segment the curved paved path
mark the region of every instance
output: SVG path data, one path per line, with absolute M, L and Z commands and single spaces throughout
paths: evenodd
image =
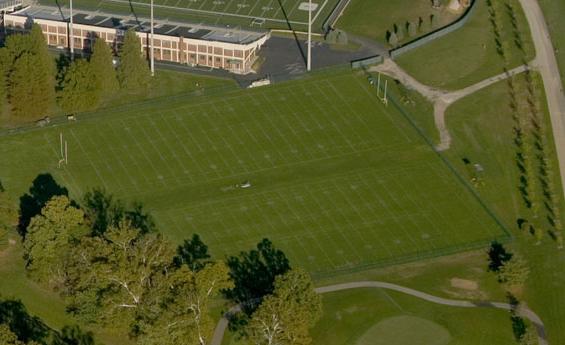
M 437 151 L 441 151 L 449 149 L 451 144 L 451 136 L 447 128 L 445 120 L 445 112 L 450 105 L 460 99 L 474 93 L 495 83 L 525 71 L 529 68 L 529 65 L 522 65 L 500 74 L 486 79 L 463 89 L 454 91 L 448 91 L 431 87 L 420 82 L 406 72 L 391 59 L 385 59 L 381 65 L 370 68 L 370 71 L 376 71 L 398 80 L 407 87 L 416 91 L 433 103 L 434 111 L 434 120 L 440 136 L 440 142 L 436 147 Z
M 360 281 L 333 285 L 316 288 L 315 291 L 320 294 L 335 292 L 346 290 L 365 288 L 376 288 L 392 290 L 416 297 L 434 303 L 453 307 L 474 308 L 493 308 L 511 311 L 514 307 L 508 303 L 485 301 L 476 301 L 456 300 L 439 297 L 406 287 L 389 283 L 377 281 Z M 534 325 L 537 332 L 540 345 L 548 345 L 543 322 L 535 312 L 524 306 L 520 306 L 515 310 L 518 315 L 531 321 Z M 224 333 L 228 325 L 228 317 L 232 314 L 237 313 L 241 310 L 239 306 L 235 306 L 228 311 L 217 324 L 212 341 L 209 345 L 221 345 Z

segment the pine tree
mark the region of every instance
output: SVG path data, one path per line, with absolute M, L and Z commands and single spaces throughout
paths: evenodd
M 67 114 L 71 114 L 94 109 L 98 104 L 100 100 L 101 89 L 96 85 L 94 74 L 89 62 L 83 59 L 79 59 L 74 61 L 66 71 L 63 83 L 63 88 L 60 93 L 59 102 L 61 107 Z
M 53 60 L 47 48 L 47 44 L 39 26 L 34 24 L 29 35 L 12 35 L 6 41 L 6 71 L 8 87 L 8 97 L 14 116 L 30 118 L 37 118 L 45 114 L 53 103 L 54 99 L 55 72 Z
M 95 41 L 93 48 L 93 52 L 90 58 L 90 64 L 92 72 L 93 81 L 101 92 L 101 95 L 110 95 L 119 88 L 115 70 L 113 66 L 113 59 L 112 52 L 108 44 L 103 39 L 97 38 Z
M 121 87 L 128 90 L 137 90 L 147 88 L 150 81 L 150 71 L 148 65 L 141 52 L 141 44 L 139 39 L 133 29 L 129 29 L 125 35 L 123 45 L 120 54 L 120 64 L 118 68 L 118 79 Z
M 416 23 L 412 22 L 410 22 L 407 24 L 407 28 L 408 34 L 411 38 L 412 37 L 416 36 L 417 32 L 417 27 Z

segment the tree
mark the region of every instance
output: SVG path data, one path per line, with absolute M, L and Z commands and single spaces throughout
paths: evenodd
M 162 304 L 158 313 L 143 329 L 144 334 L 139 342 L 143 345 L 174 345 L 178 344 L 195 345 L 205 345 L 209 343 L 209 339 L 213 332 L 215 325 L 214 319 L 210 317 L 209 301 L 220 294 L 220 290 L 231 288 L 233 284 L 228 276 L 229 268 L 222 262 L 214 262 L 208 264 L 198 271 L 190 270 L 187 266 L 183 266 L 170 274 L 164 282 L 165 290 L 161 295 Z
M 174 262 L 177 267 L 179 267 L 184 264 L 188 266 L 192 271 L 197 271 L 203 268 L 208 262 L 207 260 L 211 257 L 208 252 L 208 246 L 202 242 L 198 234 L 194 234 L 191 240 L 185 240 L 182 245 L 177 248 L 177 254 L 174 259 Z
M 63 81 L 59 97 L 59 102 L 62 109 L 68 114 L 72 114 L 95 109 L 99 104 L 101 95 L 101 91 L 95 81 L 95 74 L 91 67 L 89 62 L 83 59 L 76 59 L 69 67 L 66 71 Z
M 78 241 L 78 239 L 86 233 L 86 229 L 81 226 L 84 221 L 84 213 L 79 209 L 71 205 L 70 200 L 65 196 L 55 196 L 45 205 L 40 214 L 32 218 L 24 243 L 23 242 L 27 269 L 33 276 L 40 281 L 58 285 L 63 282 L 65 274 L 65 270 L 64 266 L 73 241 Z
M 113 65 L 113 56 L 112 51 L 104 39 L 96 38 L 93 47 L 93 52 L 90 58 L 90 63 L 94 76 L 97 89 L 101 91 L 103 96 L 110 95 L 119 88 L 119 85 L 116 76 L 116 72 Z
M 91 321 L 95 320 L 105 324 L 129 326 L 144 312 L 146 298 L 153 288 L 159 284 L 162 274 L 170 264 L 173 252 L 168 243 L 158 234 L 144 234 L 138 229 L 134 228 L 126 221 L 122 221 L 117 227 L 111 226 L 102 236 L 84 237 L 79 245 L 74 248 L 67 273 L 69 277 L 67 286 L 71 311 Z
M 75 325 L 76 326 L 66 326 L 61 330 L 61 334 L 58 334 L 53 341 L 51 345 L 93 345 L 95 344 L 92 332 L 88 331 L 86 332 L 82 330 L 79 326 Z
M 146 60 L 141 53 L 141 42 L 133 29 L 128 29 L 124 37 L 123 45 L 120 54 L 120 62 L 117 73 L 118 79 L 121 87 L 128 90 L 137 90 L 147 88 L 150 82 L 150 71 Z
M 389 34 L 388 42 L 392 47 L 396 47 L 398 45 L 399 41 L 399 40 L 396 33 L 393 31 Z
M 19 117 L 36 118 L 45 114 L 53 103 L 54 99 L 55 72 L 53 60 L 50 54 L 41 29 L 38 24 L 34 24 L 29 34 L 25 35 L 15 35 L 14 38 L 8 39 L 6 43 L 7 55 L 7 61 L 8 98 L 14 115 Z
M 17 338 L 16 334 L 11 331 L 8 325 L 4 324 L 0 324 L 0 344 L 5 345 L 26 345 Z
M 402 27 L 403 26 L 397 26 L 395 23 L 394 30 L 395 28 L 394 32 L 395 32 L 399 42 L 403 40 L 404 38 L 404 31 Z
M 498 272 L 499 281 L 509 287 L 519 287 L 524 285 L 529 275 L 529 269 L 526 261 L 521 257 L 517 255 L 513 255 L 511 259 L 505 262 L 500 268 Z
M 489 263 L 488 267 L 490 271 L 498 272 L 504 263 L 511 259 L 513 255 L 507 251 L 501 243 L 495 241 L 491 243 L 491 246 L 488 251 Z
M 257 246 L 257 250 L 252 250 L 248 252 L 241 252 L 238 257 L 228 257 L 227 264 L 230 269 L 230 276 L 234 282 L 234 288 L 224 291 L 226 297 L 238 303 L 243 303 L 244 311 L 249 315 L 254 311 L 260 302 L 261 298 L 273 292 L 275 279 L 279 275 L 283 274 L 290 270 L 290 265 L 288 260 L 282 251 L 276 249 L 268 239 L 263 239 Z
M 322 304 L 320 296 L 316 293 L 311 278 L 303 269 L 293 269 L 285 274 L 277 277 L 273 294 L 266 297 L 258 308 L 252 315 L 251 320 L 247 328 L 250 340 L 257 345 L 306 345 L 311 343 L 309 331 L 321 317 L 322 311 Z
M 101 235 L 111 226 L 117 226 L 125 219 L 132 227 L 138 229 L 143 233 L 151 232 L 155 230 L 155 224 L 150 214 L 144 211 L 143 206 L 139 203 L 134 203 L 131 209 L 127 209 L 121 201 L 113 198 L 113 196 L 102 189 L 94 189 L 85 193 L 83 200 L 83 206 L 92 231 L 92 235 Z
M 34 180 L 28 192 L 21 197 L 20 198 L 20 208 L 18 224 L 18 229 L 23 238 L 24 237 L 31 218 L 39 214 L 45 205 L 53 196 L 60 195 L 68 195 L 68 190 L 57 183 L 50 174 L 39 174 Z

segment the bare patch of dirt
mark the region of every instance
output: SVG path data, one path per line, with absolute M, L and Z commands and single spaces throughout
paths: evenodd
M 477 282 L 472 280 L 457 278 L 452 278 L 450 281 L 452 287 L 456 288 L 470 291 L 474 291 L 478 290 L 479 286 Z

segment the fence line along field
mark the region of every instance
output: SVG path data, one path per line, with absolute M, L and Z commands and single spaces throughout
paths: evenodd
M 304 29 L 308 22 L 308 0 L 154 0 L 155 16 L 162 19 L 173 19 L 197 23 L 201 22 L 222 25 L 230 24 L 260 28 L 283 28 L 288 29 L 289 24 L 296 29 Z M 149 12 L 150 0 L 77 0 L 72 4 L 78 8 L 105 11 L 103 12 L 130 14 L 136 16 L 146 16 Z M 326 19 L 337 4 L 339 0 L 312 0 L 312 14 L 314 29 L 319 30 Z M 68 1 L 40 0 L 42 4 L 55 6 L 63 4 L 68 7 Z
M 198 232 L 209 245 L 213 254 L 220 257 L 250 248 L 261 239 L 267 237 L 288 254 L 292 261 L 320 273 L 357 267 L 383 261 L 437 253 L 479 242 L 485 242 L 504 235 L 503 230 L 394 106 L 384 107 L 364 76 L 345 71 L 332 71 L 304 80 L 250 90 L 237 90 L 215 95 L 155 102 L 80 118 L 72 123 L 0 137 L 0 169 L 4 186 L 17 196 L 24 193 L 39 173 L 48 172 L 70 189 L 72 196 L 78 200 L 89 188 L 102 187 L 119 198 L 142 201 L 153 214 L 161 231 L 177 243 Z M 58 168 L 61 132 L 68 145 L 68 164 Z

